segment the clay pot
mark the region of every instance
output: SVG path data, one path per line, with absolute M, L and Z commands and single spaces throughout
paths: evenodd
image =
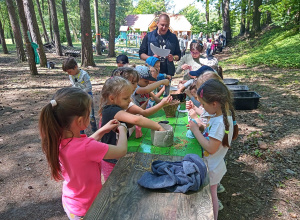
M 151 140 L 153 145 L 159 147 L 169 147 L 173 145 L 173 141 L 174 137 L 173 127 L 172 126 L 167 124 L 159 123 L 165 130 L 166 131 L 159 131 L 151 130 Z

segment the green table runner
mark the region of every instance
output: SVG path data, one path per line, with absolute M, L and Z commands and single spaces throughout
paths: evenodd
M 202 148 L 196 139 L 191 139 L 186 137 L 187 130 L 186 126 L 188 123 L 188 113 L 184 112 L 176 112 L 176 117 L 172 118 L 166 118 L 164 110 L 161 110 L 149 117 L 152 120 L 157 122 L 162 121 L 169 121 L 169 125 L 173 126 L 174 134 L 174 144 L 170 147 L 157 147 L 152 145 L 151 138 L 151 129 L 146 128 L 142 128 L 143 137 L 139 138 L 135 138 L 135 131 L 128 140 L 128 152 L 137 152 L 155 154 L 175 156 L 184 156 L 187 154 L 197 154 L 202 158 Z M 181 103 L 181 109 L 183 109 L 186 103 Z

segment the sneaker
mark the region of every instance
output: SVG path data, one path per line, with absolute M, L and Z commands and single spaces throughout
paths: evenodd
M 221 193 L 225 191 L 225 187 L 220 183 L 219 182 L 217 189 L 217 193 Z
M 219 209 L 220 212 L 224 207 L 221 201 L 218 199 Z

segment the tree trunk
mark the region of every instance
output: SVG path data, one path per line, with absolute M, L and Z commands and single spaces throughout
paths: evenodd
M 34 10 L 34 6 L 32 0 L 23 0 L 25 15 L 26 13 L 27 22 L 29 25 L 29 27 L 32 27 L 33 32 L 36 39 L 34 41 L 34 37 L 32 40 L 38 44 L 38 50 L 40 61 L 40 66 L 42 67 L 46 67 L 47 63 L 47 59 L 45 54 L 43 45 L 39 29 L 37 22 L 36 15 Z M 26 32 L 25 34 L 27 34 Z M 24 33 L 23 34 L 24 36 Z
M 102 55 L 101 46 L 101 39 L 99 31 L 99 26 L 98 9 L 98 0 L 94 0 L 94 12 L 95 24 L 96 34 L 95 32 L 96 40 L 96 54 L 98 55 Z
M 8 50 L 6 44 L 4 33 L 4 31 L 2 27 L 2 23 L 0 19 L 0 38 L 2 46 L 2 49 L 4 54 L 8 54 Z
M 207 25 L 209 24 L 209 2 L 210 4 L 209 0 L 206 0 L 206 10 L 205 8 L 206 12 L 206 16 L 205 14 Z
M 261 12 L 259 11 L 259 7 L 262 3 L 262 0 L 253 0 L 253 21 L 252 32 L 255 34 L 259 34 L 257 33 L 261 32 L 260 20 L 261 18 Z
M 229 42 L 232 38 L 230 23 L 230 9 L 229 11 L 230 0 L 224 0 L 223 7 L 224 16 L 223 17 L 223 31 L 227 32 L 226 33 L 226 42 Z
M 247 5 L 248 3 L 247 8 L 247 14 L 246 18 L 247 16 L 247 21 L 245 31 L 245 35 L 249 34 L 250 30 L 250 20 L 252 20 L 251 17 L 252 19 L 251 13 L 252 15 L 252 0 L 248 0 Z
M 62 0 L 62 8 L 64 19 L 65 28 L 67 41 L 68 45 L 69 46 L 73 47 L 72 43 L 72 39 L 70 33 L 69 25 L 68 21 L 67 12 L 65 1 L 66 0 Z
M 27 22 L 26 20 L 24 8 L 22 0 L 16 0 L 18 9 L 19 11 L 19 16 L 21 23 L 23 35 L 25 41 L 28 58 L 29 68 L 30 66 L 30 71 L 32 75 L 36 75 L 38 74 L 36 65 L 35 61 L 33 48 L 32 48 L 27 34 L 28 28 Z
M 241 23 L 239 36 L 240 34 L 241 36 L 245 34 L 245 27 L 246 17 L 245 19 L 246 13 L 246 0 L 242 0 L 241 3 Z
M 54 40 L 53 36 L 52 23 L 52 18 L 51 14 L 50 7 L 48 7 L 49 22 L 49 26 L 50 32 L 51 42 L 55 41 Z M 49 0 L 48 1 L 48 6 L 50 6 Z
M 9 15 L 11 26 L 13 31 L 16 44 L 16 50 L 18 58 L 19 61 L 22 62 L 26 61 L 26 56 L 23 44 L 22 36 L 21 32 L 17 15 L 15 9 L 15 7 L 12 0 L 6 0 L 7 7 Z
M 62 51 L 60 39 L 60 36 L 58 22 L 56 9 L 55 0 L 49 0 L 50 6 L 49 4 L 50 8 L 52 21 L 54 33 L 55 44 L 56 54 L 60 56 L 62 56 Z
M 9 22 L 9 29 L 10 35 L 12 42 L 12 44 L 15 44 L 14 37 L 12 30 L 11 24 Z
M 74 33 L 74 38 L 76 42 L 79 42 L 79 40 L 77 36 L 78 36 L 78 32 L 79 32 L 76 28 L 76 27 L 72 21 L 71 19 L 70 22 L 70 23 L 73 29 Z
M 36 4 L 37 4 L 38 11 L 40 18 L 43 30 L 43 34 L 45 41 L 45 42 L 49 42 L 49 38 L 47 32 L 47 30 L 46 30 L 44 21 L 41 9 L 39 2 L 39 0 L 36 0 Z
M 110 0 L 110 18 L 109 23 L 110 21 L 109 28 L 109 48 L 108 57 L 115 57 L 115 25 L 116 13 L 115 15 L 116 9 L 116 0 Z
M 82 44 L 81 55 L 81 66 L 96 66 L 93 57 L 92 39 L 91 28 L 91 24 L 90 5 L 90 0 L 79 0 L 80 9 L 80 13 L 81 33 L 81 40 Z

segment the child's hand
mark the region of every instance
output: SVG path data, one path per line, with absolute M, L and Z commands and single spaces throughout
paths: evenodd
M 165 130 L 162 126 L 158 125 L 161 127 L 157 130 L 160 131 L 165 131 Z
M 189 112 L 190 117 L 193 118 L 197 118 L 197 114 L 195 110 L 194 109 L 190 109 Z
M 171 80 L 172 78 L 172 76 L 170 75 L 166 75 L 166 79 Z
M 164 107 L 165 106 L 169 105 L 172 101 L 173 99 L 171 95 L 170 95 L 166 97 L 161 100 L 161 104 L 162 102 Z
M 102 129 L 104 133 L 108 133 L 112 130 L 114 130 L 118 127 L 120 123 L 117 119 L 112 119 L 114 120 L 111 120 L 106 124 L 102 127 Z
M 190 110 L 190 109 L 194 108 L 194 105 L 192 101 L 190 100 L 188 101 L 186 101 L 186 109 Z
M 192 121 L 193 120 L 189 121 L 189 126 L 190 130 L 194 133 L 195 131 L 199 130 L 199 128 L 198 124 L 194 122 Z
M 162 84 L 168 86 L 170 83 L 171 82 L 167 79 L 163 79 L 165 80 L 162 80 Z
M 187 64 L 183 64 L 181 67 L 181 69 L 186 70 L 191 68 L 191 66 Z

